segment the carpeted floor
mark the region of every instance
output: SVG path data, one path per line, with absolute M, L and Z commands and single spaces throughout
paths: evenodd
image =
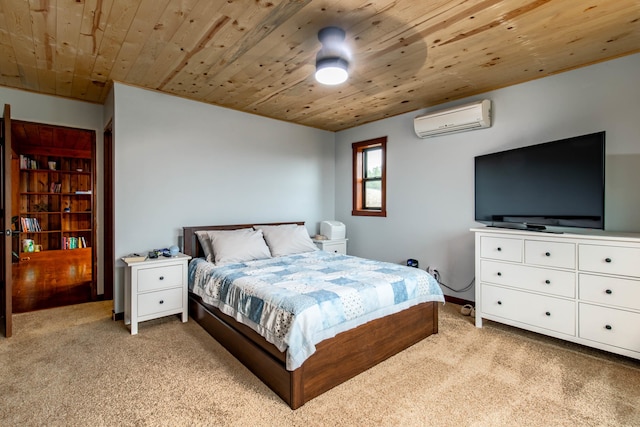
M 431 337 L 293 411 L 220 346 L 192 320 L 183 325 L 176 316 L 141 323 L 138 336 L 131 336 L 122 323 L 110 320 L 112 302 L 105 301 L 14 315 L 14 338 L 0 338 L 0 426 L 58 425 L 63 426 L 147 425 L 338 426 L 640 426 L 640 361 L 612 355 L 489 322 L 483 329 L 475 329 L 471 318 L 460 315 L 459 306 L 449 303 L 441 307 L 439 334 Z

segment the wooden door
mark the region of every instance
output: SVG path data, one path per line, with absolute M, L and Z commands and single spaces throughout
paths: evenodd
M 5 103 L 2 122 L 0 129 L 0 178 L 1 182 L 0 189 L 0 209 L 2 213 L 0 217 L 1 224 L 0 229 L 4 235 L 4 244 L 0 245 L 0 277 L 1 285 L 0 296 L 1 302 L 0 313 L 1 323 L 0 328 L 5 337 L 10 337 L 12 333 L 12 248 L 11 213 L 11 131 L 10 106 Z

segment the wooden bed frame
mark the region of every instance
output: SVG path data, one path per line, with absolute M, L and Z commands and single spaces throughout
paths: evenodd
M 203 302 L 197 295 L 189 293 L 189 315 L 252 372 L 288 404 L 292 409 L 296 409 L 312 399 L 433 334 L 438 332 L 438 309 L 437 302 L 422 303 L 395 314 L 374 320 L 319 343 L 316 347 L 316 352 L 294 371 L 286 370 L 285 355 L 256 332 L 215 308 Z M 250 227 L 254 225 L 279 225 L 283 223 L 184 227 L 184 253 L 195 258 L 204 256 L 195 232 L 201 230 L 230 230 Z M 305 222 L 295 222 L 301 226 Z

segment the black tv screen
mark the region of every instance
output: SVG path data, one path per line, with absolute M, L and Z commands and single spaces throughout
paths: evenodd
M 484 155 L 475 157 L 475 220 L 488 225 L 535 229 L 544 229 L 548 226 L 604 229 L 605 149 L 605 131 L 591 134 Z

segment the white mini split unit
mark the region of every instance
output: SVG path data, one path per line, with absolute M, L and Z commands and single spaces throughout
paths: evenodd
M 447 109 L 433 112 L 414 118 L 414 129 L 418 137 L 424 138 L 465 131 L 490 127 L 491 125 L 491 100 L 480 101 Z

